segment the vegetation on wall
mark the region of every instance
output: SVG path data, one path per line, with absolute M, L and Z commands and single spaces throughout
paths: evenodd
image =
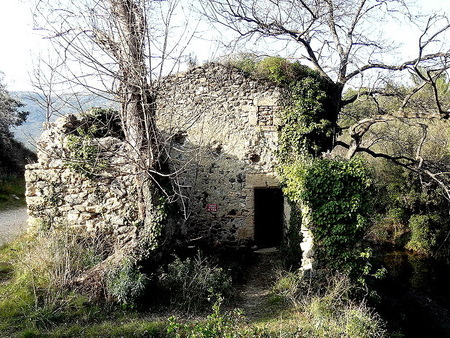
M 284 100 L 284 107 L 280 115 L 281 121 L 278 155 L 279 162 L 278 171 L 284 185 L 284 192 L 292 204 L 295 216 L 304 204 L 309 207 L 310 215 L 304 215 L 303 220 L 309 219 L 308 227 L 312 231 L 316 247 L 316 256 L 322 267 L 349 272 L 358 269 L 362 269 L 365 263 L 361 255 L 364 251 L 360 244 L 367 228 L 367 217 L 372 187 L 370 174 L 362 160 L 323 159 L 319 156 L 326 151 L 334 132 L 332 122 L 326 117 L 331 101 L 327 94 L 327 86 L 315 72 L 297 63 L 291 63 L 279 57 L 269 57 L 257 62 L 247 56 L 242 60 L 234 60 L 234 64 L 244 70 L 269 79 L 285 87 Z M 292 231 L 299 232 L 299 227 L 291 224 L 287 232 L 292 238 Z M 293 222 L 301 222 L 301 217 L 293 217 Z M 296 250 L 297 262 L 301 257 L 299 250 Z M 295 245 L 299 245 L 300 239 L 296 238 Z
M 81 114 L 81 119 L 82 123 L 71 133 L 66 138 L 65 145 L 68 150 L 67 157 L 65 163 L 76 172 L 92 179 L 108 166 L 108 160 L 102 157 L 102 150 L 98 143 L 95 139 L 109 136 L 123 138 L 123 133 L 117 111 L 111 109 L 97 108 L 93 108 Z
M 309 162 L 297 162 L 295 166 L 284 172 L 286 187 L 285 192 L 290 199 L 307 205 L 310 211 L 309 218 L 309 227 L 312 232 L 315 244 L 315 254 L 320 265 L 335 270 L 355 273 L 364 266 L 365 262 L 361 255 L 365 249 L 360 245 L 368 225 L 367 218 L 370 208 L 370 200 L 372 185 L 370 174 L 363 161 L 359 160 L 346 161 L 342 160 L 317 159 Z

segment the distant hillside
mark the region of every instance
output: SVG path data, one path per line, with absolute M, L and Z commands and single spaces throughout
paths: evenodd
M 45 110 L 38 104 L 39 100 L 39 94 L 37 93 L 24 91 L 18 91 L 9 93 L 25 105 L 20 109 L 29 112 L 28 118 L 24 124 L 13 129 L 15 139 L 22 143 L 29 149 L 35 150 L 36 141 L 38 140 L 43 130 L 43 124 L 45 121 Z M 93 107 L 113 107 L 115 102 L 102 97 L 91 95 L 81 94 L 76 97 L 67 95 L 61 99 L 54 102 L 54 107 L 57 107 L 59 111 L 52 116 L 51 121 L 63 115 L 78 113 Z

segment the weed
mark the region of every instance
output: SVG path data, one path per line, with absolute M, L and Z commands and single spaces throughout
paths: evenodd
M 107 292 L 121 304 L 129 306 L 133 304 L 144 292 L 148 281 L 148 279 L 143 273 L 139 271 L 139 267 L 129 258 L 124 258 L 119 265 L 108 272 L 106 278 Z
M 231 278 L 219 267 L 213 264 L 206 258 L 199 254 L 192 259 L 190 257 L 183 261 L 178 258 L 172 263 L 168 265 L 167 272 L 162 274 L 160 282 L 162 286 L 170 295 L 172 304 L 187 311 L 195 311 L 203 309 L 208 303 L 211 295 L 218 294 L 226 296 L 230 294 L 231 288 Z
M 250 337 L 259 337 L 263 336 L 263 331 L 253 327 L 249 326 L 247 328 L 243 327 L 244 322 L 244 318 L 241 311 L 239 309 L 235 309 L 222 314 L 220 310 L 223 300 L 222 296 L 218 296 L 216 301 L 212 307 L 213 312 L 207 317 L 205 321 L 201 321 L 192 323 L 181 323 L 173 316 L 169 318 L 168 323 L 167 332 L 169 336 L 178 338 L 181 337 L 196 337 L 203 338 L 223 337 L 227 338 Z

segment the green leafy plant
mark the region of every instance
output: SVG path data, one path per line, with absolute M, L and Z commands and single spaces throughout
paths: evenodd
M 434 230 L 436 224 L 438 223 L 439 219 L 437 215 L 413 215 L 409 220 L 410 234 L 410 238 L 405 247 L 407 249 L 415 251 L 424 254 L 431 254 L 436 243 L 436 234 Z
M 185 323 L 181 323 L 173 316 L 169 318 L 168 323 L 167 332 L 169 336 L 178 338 L 183 337 L 195 337 L 210 338 L 221 337 L 228 338 L 251 337 L 259 337 L 264 336 L 263 331 L 252 327 L 244 328 L 243 325 L 245 323 L 242 311 L 238 309 L 221 313 L 221 308 L 223 299 L 220 295 L 216 295 L 216 300 L 212 307 L 212 314 L 208 315 L 205 321 L 201 321 L 189 324 Z
M 360 254 L 363 250 L 360 244 L 367 227 L 367 217 L 370 210 L 370 201 L 372 180 L 369 172 L 362 161 L 357 159 L 349 160 L 309 159 L 282 166 L 282 176 L 284 180 L 285 187 L 284 191 L 290 200 L 299 203 L 305 203 L 310 209 L 310 226 L 316 246 L 315 253 L 319 262 L 322 266 L 341 271 L 354 272 L 362 267 Z
M 101 153 L 101 149 L 93 141 L 93 136 L 89 133 L 85 133 L 80 130 L 81 134 L 80 136 L 71 134 L 66 137 L 66 143 L 69 153 L 66 162 L 66 164 L 76 172 L 90 178 L 95 177 L 99 172 L 107 167 L 108 162 L 100 157 Z M 95 128 L 94 127 L 90 130 L 94 132 Z
M 302 251 L 300 245 L 302 241 L 301 226 L 302 222 L 301 217 L 301 211 L 296 203 L 290 202 L 291 210 L 289 224 L 287 228 L 284 236 L 281 245 L 278 250 L 281 261 L 284 268 L 289 270 L 294 271 L 299 268 L 301 264 Z
M 109 162 L 102 156 L 102 150 L 94 139 L 110 136 L 123 139 L 123 133 L 120 122 L 118 112 L 112 109 L 99 108 L 95 107 L 81 114 L 81 123 L 73 132 L 66 137 L 65 144 L 68 150 L 68 155 L 65 163 L 76 172 L 81 174 L 89 178 L 93 178 L 101 171 L 108 167 Z
M 125 257 L 120 263 L 110 269 L 106 275 L 106 286 L 108 294 L 114 298 L 118 302 L 123 305 L 132 306 L 143 293 L 148 283 L 148 277 L 140 271 L 139 267 L 134 263 L 132 259 Z
M 212 295 L 219 294 L 225 296 L 229 296 L 232 288 L 231 278 L 221 268 L 216 265 L 212 264 L 210 260 L 204 257 L 199 253 L 193 258 L 187 258 L 183 260 L 176 258 L 174 262 L 170 263 L 167 268 L 167 272 L 163 273 L 160 280 L 161 286 L 170 293 L 171 302 L 179 308 L 189 311 L 203 310 L 208 303 Z

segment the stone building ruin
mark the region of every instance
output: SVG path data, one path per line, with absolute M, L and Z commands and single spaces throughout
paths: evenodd
M 280 102 L 282 88 L 269 81 L 252 78 L 235 68 L 218 64 L 208 64 L 166 78 L 159 89 L 157 101 L 158 122 L 166 143 L 173 173 L 175 173 L 180 205 L 185 221 L 181 226 L 183 236 L 189 240 L 203 240 L 212 244 L 251 245 L 255 244 L 259 247 L 271 247 L 280 245 L 289 216 L 289 207 L 281 191 L 275 170 L 278 133 Z M 67 116 L 59 119 L 43 135 L 39 143 L 39 161 L 27 167 L 27 199 L 31 224 L 65 224 L 76 227 L 83 227 L 90 231 L 107 229 L 116 235 L 120 241 L 125 242 L 135 239 L 139 222 L 134 192 L 136 182 L 131 172 L 127 171 L 126 143 L 117 135 L 107 134 L 90 141 L 100 150 L 95 159 L 97 164 L 108 163 L 100 167 L 94 180 L 74 170 L 74 163 L 66 161 L 71 152 L 69 135 L 86 123 L 86 118 L 78 116 Z

